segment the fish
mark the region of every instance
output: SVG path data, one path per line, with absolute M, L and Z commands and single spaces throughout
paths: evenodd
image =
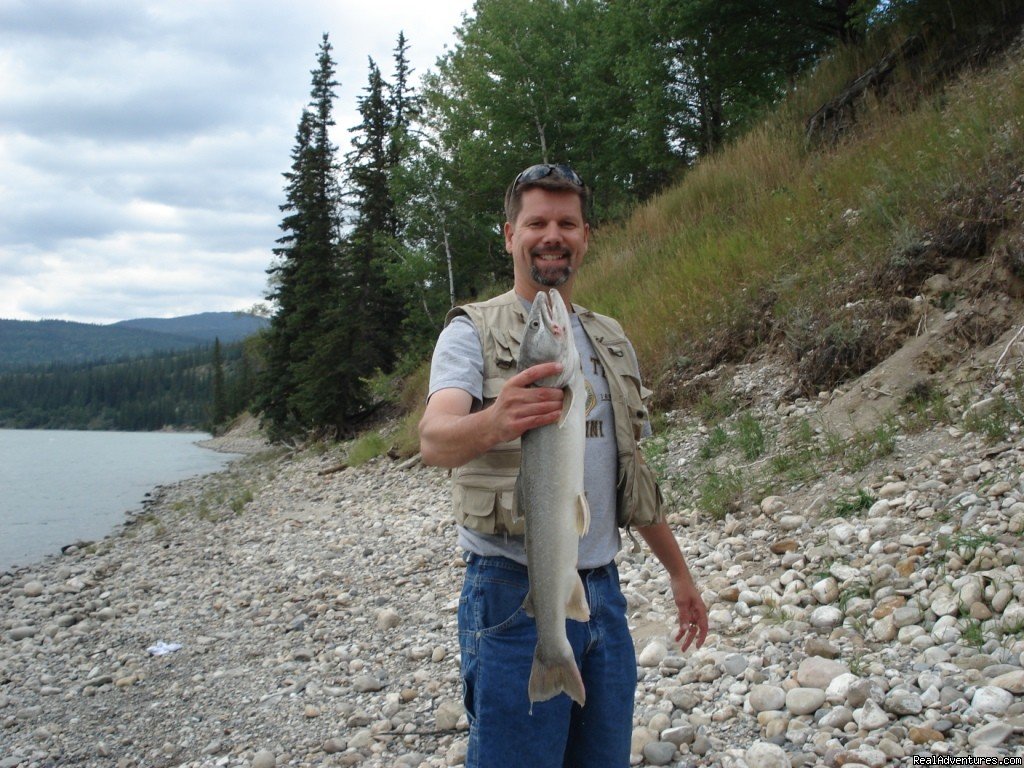
M 529 590 L 522 607 L 536 622 L 538 636 L 528 686 L 530 704 L 545 701 L 563 692 L 582 707 L 585 703 L 585 688 L 566 633 L 566 618 L 586 622 L 591 617 L 583 584 L 577 569 L 579 540 L 589 528 L 590 512 L 584 490 L 584 468 L 586 388 L 579 355 L 574 342 L 569 312 L 559 292 L 553 289 L 536 295 L 524 331 L 517 367 L 519 371 L 544 362 L 561 361 L 562 373 L 539 380 L 536 385 L 564 389 L 562 412 L 557 422 L 527 431 L 521 437 L 521 466 L 515 489 L 516 509 L 524 518 Z

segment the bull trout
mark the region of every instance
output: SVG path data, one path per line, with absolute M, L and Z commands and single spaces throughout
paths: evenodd
M 585 622 L 591 618 L 582 582 L 577 570 L 579 539 L 589 527 L 590 512 L 584 493 L 584 458 L 586 391 L 579 355 L 574 342 L 569 312 L 558 290 L 537 293 L 529 314 L 518 361 L 519 372 L 542 362 L 561 361 L 563 373 L 537 381 L 538 386 L 564 388 L 565 395 L 559 422 L 531 430 L 521 435 L 522 463 L 516 486 L 516 500 L 519 512 L 525 516 L 525 543 L 530 588 L 523 607 L 536 620 L 538 638 L 528 686 L 530 703 L 547 700 L 565 691 L 580 707 L 585 703 L 585 688 L 566 634 L 566 617 Z

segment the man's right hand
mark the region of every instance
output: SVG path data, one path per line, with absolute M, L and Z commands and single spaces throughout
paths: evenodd
M 490 416 L 497 442 L 505 442 L 519 437 L 528 430 L 556 422 L 561 414 L 564 391 L 558 388 L 532 386 L 539 380 L 562 373 L 561 363 L 550 362 L 537 365 L 518 373 L 506 382 L 494 403 L 483 412 Z
M 532 386 L 539 380 L 558 374 L 563 369 L 560 363 L 551 362 L 537 365 L 518 373 L 506 381 L 494 402 L 483 410 L 472 412 L 473 398 L 467 391 L 456 388 L 442 389 L 431 395 L 419 425 L 421 458 L 425 464 L 451 468 L 460 466 L 493 448 L 497 444 L 515 439 L 528 430 L 556 422 L 560 416 L 564 392 L 557 388 Z

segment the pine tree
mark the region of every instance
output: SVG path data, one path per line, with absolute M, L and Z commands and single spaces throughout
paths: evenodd
M 397 254 L 399 224 L 392 188 L 393 172 L 403 153 L 396 121 L 396 106 L 405 112 L 407 104 L 404 92 L 398 105 L 393 99 L 395 91 L 388 86 L 375 62 L 370 58 L 367 86 L 358 101 L 361 123 L 353 129 L 353 150 L 347 155 L 348 175 L 348 192 L 352 211 L 351 230 L 345 245 L 345 288 L 353 318 L 358 318 L 358 338 L 350 345 L 351 353 L 367 377 L 377 369 L 388 371 L 397 358 L 401 324 L 405 314 L 403 298 L 387 278 Z M 408 71 L 402 71 L 403 81 Z
M 345 406 L 338 402 L 339 388 L 329 384 L 340 362 L 320 356 L 322 340 L 333 333 L 332 325 L 341 315 L 338 271 L 341 197 L 337 179 L 336 147 L 329 140 L 336 83 L 330 41 L 325 33 L 317 58 L 317 68 L 312 71 L 311 102 L 300 118 L 290 172 L 286 173 L 286 202 L 280 207 L 287 213 L 280 226 L 284 233 L 273 252 L 279 261 L 269 270 L 273 284 L 268 297 L 276 303 L 266 344 L 266 367 L 261 373 L 256 403 L 274 438 L 318 426 L 337 425 Z
M 211 422 L 215 426 L 222 424 L 227 418 L 228 413 L 227 394 L 225 384 L 225 376 L 221 345 L 219 337 L 214 340 L 211 363 L 212 371 L 212 407 Z

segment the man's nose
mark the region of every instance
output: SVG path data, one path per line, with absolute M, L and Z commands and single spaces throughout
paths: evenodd
M 545 229 L 543 233 L 543 241 L 546 243 L 561 243 L 563 239 L 563 234 L 561 228 L 556 222 L 552 222 Z

